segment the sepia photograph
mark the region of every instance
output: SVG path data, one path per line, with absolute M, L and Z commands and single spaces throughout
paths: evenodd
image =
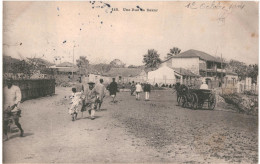
M 258 94 L 259 82 L 258 78 L 259 46 L 259 1 L 143 1 L 3 1 L 2 22 L 2 111 L 2 163 L 9 163 L 207 163 L 251 163 L 258 163 Z

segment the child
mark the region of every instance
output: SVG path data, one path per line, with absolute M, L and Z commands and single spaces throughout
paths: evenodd
M 76 92 L 76 88 L 72 88 L 72 92 L 73 92 L 71 96 L 70 95 L 71 103 L 70 103 L 71 105 L 69 109 L 69 115 L 70 113 L 72 117 L 72 121 L 73 121 L 77 119 L 77 115 L 80 110 L 81 110 L 82 106 L 82 92 Z

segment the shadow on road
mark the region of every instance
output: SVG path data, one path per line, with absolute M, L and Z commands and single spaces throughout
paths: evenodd
M 20 133 L 18 133 L 9 137 L 9 140 L 17 137 L 20 137 Z M 35 133 L 24 133 L 23 137 L 25 137 L 33 135 Z

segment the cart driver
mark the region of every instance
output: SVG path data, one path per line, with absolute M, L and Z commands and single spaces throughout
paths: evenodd
M 205 80 L 203 80 L 201 85 L 200 88 L 201 89 L 208 89 L 208 85 L 207 85 Z

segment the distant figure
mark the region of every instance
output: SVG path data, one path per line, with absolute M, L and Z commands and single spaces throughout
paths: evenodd
M 96 90 L 97 94 L 97 110 L 100 110 L 103 100 L 103 99 L 105 96 L 105 86 L 103 84 L 103 79 L 100 79 L 100 83 L 96 84 L 94 89 Z
M 16 126 L 19 128 L 20 132 L 20 137 L 23 137 L 24 132 L 20 123 L 19 122 L 19 117 L 21 117 L 21 109 L 19 108 L 21 100 L 22 97 L 20 88 L 17 86 L 13 85 L 13 79 L 9 79 L 5 82 L 7 82 L 7 86 L 4 88 L 3 107 L 3 132 L 6 138 L 4 138 L 4 140 L 8 140 L 8 136 L 7 134 L 9 121 L 12 120 L 14 120 Z
M 110 83 L 109 88 L 110 95 L 111 95 L 113 100 L 111 101 L 115 103 L 115 100 L 117 89 L 118 91 L 117 84 L 115 81 L 115 78 L 111 79 L 114 80 Z
M 149 101 L 149 95 L 151 91 L 151 86 L 148 81 L 144 84 L 145 100 L 145 101 Z
M 200 85 L 200 89 L 208 89 L 208 84 L 207 86 L 206 81 L 203 81 L 201 87 Z
M 77 92 L 76 88 L 72 88 L 72 95 L 70 97 L 71 101 L 70 105 L 71 104 L 70 108 L 69 109 L 69 115 L 70 113 L 72 117 L 72 121 L 75 121 L 77 118 L 78 113 L 81 111 L 82 107 L 83 103 L 82 105 L 83 96 L 82 93 L 84 92 Z
M 131 95 L 133 95 L 135 91 L 136 87 L 135 89 L 135 83 L 136 82 L 132 81 L 131 88 Z
M 142 85 L 141 87 L 140 82 L 138 82 L 136 86 L 136 100 L 140 100 L 140 94 L 142 91 Z

